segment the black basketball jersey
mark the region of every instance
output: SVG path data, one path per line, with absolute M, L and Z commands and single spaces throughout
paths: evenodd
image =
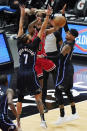
M 38 49 L 40 41 L 41 41 L 39 37 L 36 37 L 33 42 L 29 44 L 25 44 L 21 41 L 18 39 L 17 45 L 18 47 L 19 58 L 20 68 L 27 69 L 34 69 L 36 58 L 37 49 Z
M 66 75 L 69 71 L 69 73 L 73 74 L 72 64 L 71 59 L 72 61 L 72 56 L 75 43 L 75 41 L 69 42 L 66 41 L 63 43 L 63 47 L 62 45 L 61 49 L 66 45 L 67 45 L 71 46 L 71 50 L 69 54 L 67 54 L 64 56 L 59 58 L 58 61 L 58 71 L 56 81 L 56 86 L 57 86 L 63 83 L 63 82 L 65 78 L 65 77 L 69 77 Z
M 2 114 L 7 114 L 8 106 L 7 98 L 6 93 L 6 91 L 8 87 L 2 86 L 0 86 L 0 119 L 2 116 Z
M 65 55 L 64 57 L 63 55 L 63 64 L 67 63 L 66 64 L 66 65 L 70 63 L 72 58 L 73 51 L 74 49 L 75 41 L 69 42 L 65 41 L 62 46 L 60 50 L 62 50 L 62 49 L 65 45 L 69 45 L 71 48 L 71 52 L 70 53 Z

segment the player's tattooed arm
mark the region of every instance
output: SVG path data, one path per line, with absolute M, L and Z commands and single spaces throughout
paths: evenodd
M 36 27 L 37 22 L 38 24 L 39 18 L 36 19 L 28 25 L 28 32 L 30 33 L 32 30 L 32 28 L 33 30 L 35 25 Z
M 40 30 L 38 34 L 38 36 L 41 40 L 42 39 L 42 35 L 44 32 L 47 26 L 49 20 L 49 16 L 50 16 L 52 12 L 52 8 L 49 6 L 48 6 L 46 14 L 46 16 Z
M 70 53 L 71 49 L 72 48 L 68 45 L 66 45 L 62 48 L 61 53 L 64 57 L 65 55 Z

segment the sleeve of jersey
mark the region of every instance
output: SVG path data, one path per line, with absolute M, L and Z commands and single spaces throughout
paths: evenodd
M 54 34 L 57 40 L 57 43 L 62 40 L 62 39 L 61 35 L 59 31 L 55 31 L 57 32 L 54 32 Z
M 34 51 L 37 51 L 38 47 L 39 49 L 39 44 L 41 41 L 39 37 L 36 37 L 32 43 L 32 47 Z

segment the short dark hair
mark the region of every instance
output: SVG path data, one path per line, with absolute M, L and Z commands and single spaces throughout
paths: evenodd
M 78 33 L 79 34 L 77 30 L 75 29 L 70 29 L 69 31 L 75 38 L 78 37 Z

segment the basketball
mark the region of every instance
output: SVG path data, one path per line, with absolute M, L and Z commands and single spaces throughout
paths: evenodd
M 63 16 L 56 16 L 51 20 L 51 24 L 54 26 L 59 26 L 60 28 L 64 26 L 66 23 L 66 18 Z

